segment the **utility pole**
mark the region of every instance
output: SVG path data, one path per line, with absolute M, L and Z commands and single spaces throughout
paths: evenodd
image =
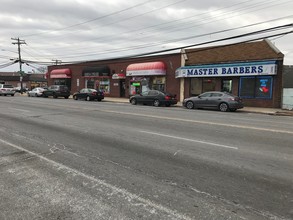
M 26 44 L 24 40 L 20 40 L 19 38 L 11 38 L 11 40 L 17 41 L 15 42 L 11 43 L 15 45 L 16 43 L 18 46 L 18 50 L 19 60 L 18 58 L 20 70 L 19 72 L 20 76 L 21 90 L 21 95 L 23 92 L 23 74 L 22 67 L 21 52 L 20 47 L 22 44 Z
M 55 65 L 61 64 L 62 62 L 62 60 L 54 59 L 56 60 L 52 59 L 52 61 L 53 61 Z

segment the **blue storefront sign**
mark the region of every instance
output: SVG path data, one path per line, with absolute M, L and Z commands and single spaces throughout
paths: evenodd
M 246 62 L 238 63 L 220 64 L 198 65 L 181 67 L 176 70 L 176 78 L 199 77 L 214 77 L 237 76 L 248 76 L 271 75 L 277 75 L 277 66 L 276 61 L 263 61 L 261 62 Z

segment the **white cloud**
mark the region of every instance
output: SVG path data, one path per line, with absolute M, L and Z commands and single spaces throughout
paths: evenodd
M 164 0 L 160 1 L 148 0 L 132 0 L 128 1 L 112 0 L 94 0 L 88 1 L 78 0 L 50 1 L 24 0 L 2 0 L 0 11 L 0 49 L 17 51 L 16 45 L 12 45 L 11 37 L 19 37 L 26 41 L 27 45 L 22 46 L 22 55 L 24 59 L 49 62 L 53 59 L 59 59 L 65 61 L 87 60 L 102 59 L 126 55 L 142 53 L 146 51 L 153 51 L 161 49 L 193 44 L 241 34 L 280 25 L 292 23 L 293 17 L 293 0 L 258 0 L 254 1 L 236 0 L 221 1 L 217 0 L 195 1 L 191 0 Z M 292 34 L 287 36 L 278 38 L 272 41 L 285 55 L 285 63 L 293 65 L 293 55 Z M 212 34 L 202 37 L 190 37 L 222 30 L 230 29 L 283 17 L 292 16 L 285 19 L 273 22 L 264 23 L 260 25 L 231 31 L 219 34 Z M 0 56 L 13 56 L 16 54 L 0 51 Z M 0 58 L 0 64 L 8 61 L 4 58 Z M 192 39 L 181 40 L 188 37 Z

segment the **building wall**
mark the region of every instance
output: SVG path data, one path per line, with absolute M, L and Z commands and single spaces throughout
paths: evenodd
M 223 75 L 214 77 L 210 76 L 198 75 L 183 75 L 188 73 L 183 68 L 190 70 L 189 74 L 194 74 L 190 71 L 197 68 L 192 66 L 188 67 L 179 68 L 183 70 L 178 76 L 185 77 L 185 84 L 184 82 L 185 89 L 184 94 L 185 98 L 188 97 L 198 95 L 203 92 L 210 91 L 210 86 L 203 87 L 203 84 L 208 85 L 211 80 L 213 84 L 211 91 L 222 91 L 222 80 L 232 80 L 232 89 L 230 92 L 235 95 L 240 96 L 240 81 L 242 77 L 246 78 L 247 77 L 258 77 L 258 75 L 249 75 L 251 74 L 236 76 L 233 75 L 229 76 Z M 276 108 L 280 108 L 282 101 L 282 79 L 283 61 L 281 60 L 276 62 L 275 66 L 277 67 L 276 71 L 276 75 L 261 75 L 261 77 L 272 77 L 272 81 L 273 83 L 271 88 L 272 88 L 271 98 L 267 97 L 263 97 L 247 98 L 242 98 L 245 106 L 259 107 Z M 255 92 L 256 96 L 258 87 L 254 87 L 255 90 L 249 90 Z M 223 64 L 213 64 L 215 68 L 218 66 L 220 67 Z M 240 66 L 238 62 L 235 62 L 236 66 Z M 210 67 L 204 66 L 208 69 Z M 232 61 L 230 64 L 234 64 Z M 264 61 L 263 59 L 259 61 Z M 255 79 L 257 82 L 257 78 Z M 247 83 L 244 85 L 248 85 Z M 213 70 L 213 68 L 210 69 Z
M 178 98 L 180 91 L 180 79 L 175 79 L 175 73 L 176 69 L 180 67 L 180 52 L 175 54 L 171 54 L 156 56 L 137 58 L 128 59 L 112 60 L 98 61 L 88 62 L 77 64 L 68 65 L 48 66 L 48 73 L 55 69 L 70 68 L 72 72 L 71 85 L 71 94 L 85 87 L 85 78 L 81 76 L 83 68 L 87 67 L 108 66 L 111 72 L 110 77 L 110 93 L 105 95 L 109 97 L 120 97 L 120 80 L 111 78 L 114 73 L 122 73 L 126 74 L 126 69 L 128 65 L 135 63 L 153 62 L 160 61 L 164 62 L 166 65 L 166 91 L 173 94 L 176 94 Z M 127 99 L 129 96 L 129 89 L 130 81 L 131 77 L 126 77 L 125 82 L 126 89 L 125 96 Z M 54 79 L 48 78 L 48 85 L 54 84 Z M 77 84 L 77 80 L 79 80 L 79 87 Z

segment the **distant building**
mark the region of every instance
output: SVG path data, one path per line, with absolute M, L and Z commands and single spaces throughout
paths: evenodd
M 36 87 L 46 87 L 47 85 L 47 79 L 45 78 L 45 74 L 27 74 L 22 77 L 23 87 L 24 88 L 32 89 Z M 19 73 L 13 72 L 0 72 L 0 81 L 1 83 L 10 84 L 14 86 L 15 87 L 19 87 L 21 86 L 20 77 Z

